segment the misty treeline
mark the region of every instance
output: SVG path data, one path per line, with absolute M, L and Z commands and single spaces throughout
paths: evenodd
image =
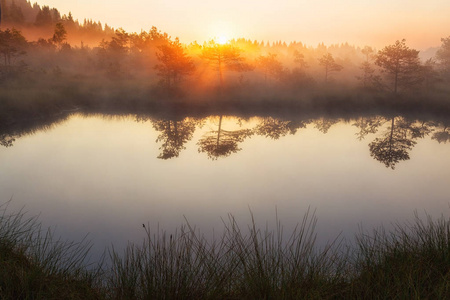
M 101 22 L 97 22 L 89 19 L 85 19 L 80 21 L 74 18 L 71 12 L 61 15 L 58 9 L 47 6 L 41 6 L 36 3 L 32 4 L 27 0 L 0 0 L 1 15 L 0 24 L 2 28 L 18 28 L 28 39 L 33 40 L 52 34 L 53 28 L 58 22 L 63 24 L 68 33 L 68 42 L 72 44 L 79 44 L 82 39 L 86 44 L 96 43 L 103 38 L 111 38 L 114 34 L 114 29 L 106 24 L 102 25 Z
M 26 107 L 44 112 L 42 105 L 53 110 L 85 106 L 139 106 L 160 105 L 160 102 L 180 101 L 187 105 L 203 103 L 226 106 L 276 105 L 299 105 L 303 108 L 349 106 L 366 104 L 370 107 L 393 100 L 413 103 L 438 102 L 449 110 L 450 104 L 450 36 L 441 40 L 442 44 L 436 53 L 426 58 L 421 57 L 419 51 L 410 48 L 405 40 L 398 40 L 378 50 L 370 46 L 358 47 L 345 43 L 327 46 L 322 43 L 314 47 L 298 42 L 285 43 L 280 41 L 271 43 L 237 39 L 221 44 L 213 40 L 201 44 L 194 42 L 187 45 L 153 27 L 148 31 L 129 33 L 120 28 L 116 30 L 92 21 L 86 21 L 82 25 L 70 15 L 61 17 L 57 10 L 30 4 L 24 0 L 2 0 L 2 26 L 0 30 L 0 85 L 3 108 L 7 109 L 6 103 L 19 107 L 19 103 L 26 102 Z

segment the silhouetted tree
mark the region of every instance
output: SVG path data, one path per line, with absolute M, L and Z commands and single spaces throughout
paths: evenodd
M 223 116 L 220 116 L 219 120 L 218 129 L 217 131 L 211 131 L 207 133 L 201 138 L 197 144 L 199 147 L 199 153 L 203 152 L 207 154 L 210 159 L 215 160 L 221 157 L 225 157 L 237 152 L 242 149 L 238 147 L 238 143 L 243 142 L 245 138 L 249 137 L 253 134 L 252 130 L 248 129 L 243 129 L 239 130 L 229 131 L 222 129 L 222 124 Z
M 267 56 L 259 56 L 256 61 L 257 66 L 263 70 L 264 76 L 264 82 L 267 83 L 267 79 L 268 75 L 274 78 L 275 78 L 279 79 L 280 77 L 281 72 L 283 71 L 283 67 L 280 61 L 276 58 L 276 54 L 269 53 Z
M 43 6 L 38 12 L 36 16 L 35 25 L 38 26 L 44 27 L 45 26 L 50 26 L 52 23 L 52 17 L 51 12 L 49 6 Z
M 160 63 L 155 66 L 155 68 L 158 72 L 158 75 L 161 77 L 166 88 L 171 89 L 173 85 L 178 83 L 185 76 L 191 75 L 195 70 L 195 66 L 192 59 L 186 53 L 183 47 L 177 37 L 174 41 L 170 41 L 164 45 L 158 46 L 160 53 L 157 53 L 157 58 Z
M 52 39 L 51 37 L 51 41 L 61 49 L 63 43 L 66 41 L 67 37 L 67 32 L 64 26 L 61 22 L 57 22 L 55 26 L 55 30 Z
M 122 55 L 126 53 L 128 49 L 129 35 L 123 28 L 120 28 L 115 31 L 115 35 L 111 38 L 111 40 L 108 45 L 108 50 L 109 50 L 115 54 Z
M 399 88 L 408 89 L 418 85 L 422 81 L 420 60 L 418 55 L 419 51 L 407 47 L 405 39 L 401 41 L 397 40 L 395 44 L 387 46 L 378 52 L 376 57 L 375 64 L 381 67 L 383 72 L 387 74 L 391 82 L 393 94 L 397 94 Z
M 328 82 L 328 78 L 331 72 L 338 72 L 342 70 L 343 68 L 344 67 L 336 63 L 333 57 L 330 53 L 326 53 L 328 54 L 323 55 L 323 57 L 319 59 L 319 64 L 325 68 L 325 82 Z
M 12 58 L 25 54 L 24 50 L 27 44 L 25 37 L 21 33 L 21 32 L 13 28 L 14 29 L 7 29 L 4 31 L 0 30 L 0 52 L 3 56 L 4 60 L 4 66 L 11 66 L 12 62 Z
M 219 83 L 222 88 L 223 84 L 223 73 L 225 69 L 233 71 L 239 71 L 239 72 L 251 70 L 251 66 L 245 63 L 245 59 L 241 56 L 241 50 L 238 48 L 230 44 L 226 44 L 222 45 L 217 43 L 214 41 L 210 41 L 208 44 L 204 45 L 202 51 L 201 58 L 208 61 L 219 74 Z
M 157 138 L 156 142 L 162 142 L 160 149 L 162 151 L 158 158 L 163 159 L 169 159 L 174 157 L 178 157 L 181 151 L 185 149 L 184 144 L 191 139 L 195 130 L 196 126 L 198 122 L 192 119 L 186 119 L 178 121 L 176 120 L 158 120 L 153 122 L 153 126 L 157 131 L 161 131 L 161 134 Z
M 24 22 L 24 16 L 22 10 L 20 6 L 16 5 L 14 0 L 12 0 L 11 4 L 8 9 L 7 14 L 7 18 L 8 23 L 13 24 L 22 25 Z

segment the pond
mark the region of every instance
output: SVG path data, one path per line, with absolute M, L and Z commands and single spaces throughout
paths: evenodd
M 76 113 L 42 126 L 0 131 L 0 199 L 2 203 L 12 199 L 7 210 L 16 211 L 22 207 L 30 216 L 38 214 L 44 226 L 49 226 L 64 240 L 81 240 L 87 233 L 94 245 L 92 253 L 95 260 L 109 245 L 121 249 L 129 242 L 140 243 L 146 234 L 142 224 L 170 232 L 187 221 L 206 235 L 223 230 L 223 221 L 231 213 L 244 228 L 251 220 L 251 211 L 258 225 L 272 227 L 279 218 L 287 233 L 301 221 L 308 208 L 315 211 L 318 221 L 317 230 L 319 247 L 339 236 L 351 241 L 360 226 L 368 230 L 383 224 L 388 227 L 393 223 L 411 220 L 415 210 L 423 216 L 425 212 L 435 217 L 449 214 L 450 136 L 446 121 L 407 118 L 400 116 L 378 116 L 342 118 L 310 118 L 288 119 L 269 117 L 250 117 L 222 116 L 165 118 L 140 115 L 120 116 Z

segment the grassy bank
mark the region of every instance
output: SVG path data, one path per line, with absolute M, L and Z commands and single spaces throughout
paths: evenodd
M 174 232 L 154 231 L 146 229 L 148 237 L 142 245 L 130 244 L 123 253 L 112 248 L 108 250 L 108 263 L 96 265 L 87 264 L 85 258 L 89 251 L 89 242 L 73 243 L 54 239 L 48 231 L 43 231 L 36 218 L 26 218 L 22 212 L 7 214 L 4 207 L 0 222 L 0 299 L 397 299 L 408 299 L 417 298 L 441 299 L 450 298 L 450 220 L 445 218 L 421 220 L 417 215 L 412 222 L 396 226 L 394 230 L 388 232 L 381 227 L 369 234 L 360 232 L 351 246 L 337 241 L 319 250 L 315 245 L 315 226 L 317 221 L 313 214 L 307 212 L 294 231 L 286 235 L 280 222 L 274 229 L 257 228 L 254 221 L 246 228 L 240 228 L 232 215 L 225 220 L 222 234 L 212 240 L 207 239 L 187 223 Z

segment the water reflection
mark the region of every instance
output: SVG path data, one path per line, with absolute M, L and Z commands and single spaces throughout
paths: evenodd
M 14 141 L 15 141 L 15 137 L 10 135 L 11 134 L 3 133 L 0 136 L 0 145 L 5 147 L 9 147 L 12 146 Z
M 267 118 L 262 118 L 262 120 L 256 127 L 254 131 L 258 135 L 267 137 L 276 140 L 288 134 L 292 135 L 296 134 L 297 130 L 301 128 L 306 128 L 307 122 L 300 120 L 292 121 L 294 120 L 285 121 L 287 120 L 282 120 L 271 117 L 265 117 Z
M 196 143 L 199 153 L 206 153 L 208 158 L 214 160 L 230 156 L 242 150 L 241 144 L 247 139 L 255 135 L 275 140 L 288 135 L 296 135 L 299 129 L 305 129 L 310 124 L 320 132 L 327 134 L 332 127 L 340 122 L 352 124 L 358 130 L 355 134 L 358 140 L 363 141 L 369 136 L 371 140 L 368 145 L 369 155 L 389 168 L 394 169 L 398 163 L 410 159 L 410 153 L 419 140 L 429 136 L 434 140 L 440 143 L 447 143 L 450 139 L 449 120 L 424 120 L 409 118 L 402 116 L 360 116 L 348 119 L 319 117 L 315 118 L 278 118 L 269 116 L 265 117 L 255 117 L 243 127 L 242 118 L 221 115 L 203 118 L 181 117 L 174 117 L 164 118 L 157 116 L 139 115 L 135 117 L 137 122 L 149 122 L 157 133 L 156 143 L 160 145 L 160 152 L 157 158 L 165 160 L 179 157 L 180 153 L 186 149 L 186 144 L 192 140 L 197 129 L 203 129 Z M 12 147 L 15 141 L 23 136 L 37 131 L 46 130 L 62 122 L 67 116 L 60 116 L 44 119 L 28 120 L 0 127 L 0 145 L 4 147 Z
M 356 135 L 359 140 L 363 140 L 366 135 L 370 133 L 374 134 L 378 132 L 379 128 L 386 123 L 390 124 L 386 129 L 369 144 L 370 155 L 375 159 L 385 164 L 387 168 L 395 169 L 396 164 L 402 161 L 410 159 L 409 153 L 417 143 L 417 139 L 423 138 L 428 135 L 433 131 L 434 124 L 430 122 L 421 122 L 408 120 L 403 117 L 391 117 L 390 119 L 378 116 L 371 118 L 360 118 L 353 125 L 361 129 Z
M 242 142 L 247 138 L 253 135 L 253 130 L 247 129 L 227 130 L 222 128 L 223 116 L 224 115 L 220 115 L 217 127 L 219 128 L 217 130 L 213 130 L 206 132 L 203 136 L 198 142 L 199 150 L 198 148 L 199 153 L 206 153 L 210 159 L 215 160 L 221 157 L 226 157 L 241 150 L 238 145 L 238 144 Z
M 34 119 L 25 119 L 6 122 L 1 122 L 4 121 L 0 119 L 0 146 L 7 147 L 12 147 L 17 140 L 23 136 L 30 135 L 40 131 L 45 131 L 58 125 L 67 119 L 69 114 L 58 113 L 60 114 L 49 116 L 36 118 Z
M 437 131 L 433 133 L 432 137 L 431 138 L 439 142 L 440 143 L 448 143 L 446 142 L 450 141 L 450 135 L 449 128 L 448 124 L 444 124 L 442 125 L 437 127 Z
M 325 118 L 321 118 L 314 121 L 313 122 L 315 126 L 314 127 L 324 134 L 328 133 L 328 131 L 331 127 L 339 122 L 339 119 L 331 119 Z
M 198 121 L 191 119 L 187 118 L 181 121 L 173 120 L 154 120 L 152 121 L 154 129 L 159 132 L 162 132 L 158 136 L 156 140 L 157 144 L 163 142 L 160 148 L 161 152 L 158 156 L 159 159 L 168 159 L 178 157 L 182 150 L 186 149 L 185 145 L 188 141 L 192 139 L 194 131 L 199 123 Z

